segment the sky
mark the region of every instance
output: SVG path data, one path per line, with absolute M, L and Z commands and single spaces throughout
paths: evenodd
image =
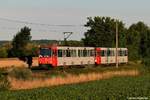
M 139 21 L 143 21 L 144 22 L 148 25 L 150 26 L 150 0 L 0 0 L 0 40 L 12 40 L 14 36 L 22 27 L 27 26 L 31 28 L 31 30 L 32 40 L 43 39 L 63 40 L 64 37 L 63 32 L 73 32 L 73 35 L 68 39 L 75 40 L 79 40 L 84 37 L 84 32 L 86 32 L 86 28 L 81 25 L 85 25 L 87 21 L 87 17 L 102 16 L 108 16 L 123 21 L 127 27 L 130 25 Z M 4 20 L 2 19 L 6 19 L 23 21 L 30 22 L 28 23 L 20 23 L 11 21 Z M 29 24 L 29 23 L 35 23 L 45 24 L 47 25 L 43 25 Z M 63 26 L 65 25 L 74 25 L 72 26 Z

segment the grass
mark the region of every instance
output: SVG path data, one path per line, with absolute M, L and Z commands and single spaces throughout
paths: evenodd
M 26 63 L 22 61 L 17 58 L 0 58 L 0 68 L 10 68 L 14 66 L 17 67 L 27 67 L 27 64 Z M 38 61 L 37 58 L 33 58 L 33 66 L 37 66 L 38 65 Z
M 108 66 L 110 67 L 106 66 L 92 66 L 94 65 L 88 66 L 82 67 L 82 66 L 65 68 L 59 67 L 49 70 L 42 70 L 42 73 L 41 70 L 36 70 L 36 68 L 33 68 L 32 72 L 36 74 L 36 73 L 41 74 L 43 75 L 40 75 L 44 78 L 48 78 L 55 77 L 59 76 L 64 77 L 67 75 L 65 74 L 78 75 L 83 74 L 94 73 L 98 73 L 108 71 L 116 71 L 127 70 L 131 70 L 139 69 L 141 68 L 141 64 L 131 63 L 130 63 L 126 65 L 120 65 L 119 68 L 117 68 L 114 66 Z
M 5 70 L 0 70 L 0 91 L 8 90 L 10 87 L 10 82 L 8 81 L 7 74 L 3 71 Z
M 136 77 L 116 77 L 109 79 L 90 82 L 79 84 L 66 85 L 62 86 L 46 88 L 41 88 L 29 90 L 10 91 L 8 91 L 0 92 L 0 99 L 3 100 L 9 100 L 7 99 L 16 100 L 58 100 L 127 100 L 128 97 L 146 97 L 150 99 L 150 84 L 149 86 L 150 80 L 150 75 L 148 74 L 146 75 L 144 75 Z
M 16 90 L 6 91 L 0 92 L 0 100 L 10 100 L 8 99 L 15 100 L 63 100 L 126 100 L 130 97 L 145 97 L 149 99 L 150 99 L 150 71 L 147 70 L 147 68 L 143 68 L 141 64 L 134 63 L 130 63 L 127 65 L 123 65 L 116 69 L 115 66 L 110 67 L 102 66 L 104 67 L 99 66 L 95 68 L 91 67 L 81 68 L 83 69 L 77 68 L 72 68 L 62 69 L 58 68 L 49 72 L 45 73 L 47 76 L 60 75 L 61 71 L 63 73 L 67 73 L 71 74 L 76 75 L 84 74 L 94 72 L 116 71 L 137 69 L 140 70 L 141 74 L 140 76 L 128 77 L 130 76 L 123 76 L 119 77 L 117 76 L 109 79 L 99 80 L 91 82 L 82 83 L 66 85 L 49 87 L 50 88 L 40 88 L 34 89 L 20 90 Z
M 81 74 L 77 76 L 78 75 L 67 75 L 67 76 L 62 78 L 62 77 L 49 78 L 45 79 L 31 80 L 21 80 L 11 79 L 11 89 L 15 90 L 22 89 L 30 89 L 42 87 L 57 86 L 67 84 L 80 83 L 92 81 L 99 80 L 107 79 L 118 76 L 135 76 L 139 75 L 139 72 L 136 70 L 130 70 L 126 71 L 108 71 L 100 73 L 95 73 Z

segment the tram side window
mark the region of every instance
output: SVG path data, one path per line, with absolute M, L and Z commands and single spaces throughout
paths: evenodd
M 118 56 L 122 56 L 123 54 L 122 55 L 122 50 L 119 50 L 119 52 Z
M 87 50 L 85 48 L 83 51 L 83 57 L 86 57 L 87 55 Z
M 86 50 L 86 57 L 89 57 L 89 50 Z
M 87 51 L 88 57 L 90 57 L 90 50 Z
M 83 57 L 83 50 L 78 50 L 78 57 Z
M 75 56 L 73 54 L 73 50 L 70 50 L 70 57 L 71 57 Z
M 121 56 L 124 56 L 123 50 L 121 50 Z
M 122 56 L 126 56 L 126 50 L 122 50 Z
M 62 50 L 62 57 L 66 57 L 66 50 Z
M 73 50 L 73 57 L 76 57 L 76 50 Z
M 62 54 L 62 50 L 60 48 L 58 51 L 58 57 L 62 57 L 63 55 Z
M 102 58 L 104 55 L 105 57 L 104 50 L 101 50 L 101 54 Z
M 70 50 L 71 56 L 72 57 L 76 57 L 76 50 Z
M 111 50 L 111 56 L 115 56 L 114 50 Z
M 90 50 L 90 55 L 91 57 L 95 55 L 94 52 L 94 50 Z
M 125 50 L 122 50 L 122 56 L 125 56 Z
M 108 50 L 110 51 L 109 57 L 110 56 L 114 55 L 112 54 L 112 50 Z
M 119 49 L 118 52 L 118 56 L 122 56 L 119 54 L 121 54 Z
M 87 50 L 87 57 L 89 57 L 89 50 Z
M 80 50 L 78 50 L 78 57 L 80 57 Z
M 125 50 L 125 56 L 129 55 L 128 54 L 127 50 Z
M 107 56 L 107 50 L 103 50 L 104 52 L 104 56 Z
M 81 50 L 78 50 L 78 57 L 81 57 Z
M 83 50 L 80 50 L 80 56 L 83 57 Z
M 110 50 L 107 51 L 107 56 L 110 56 Z
M 68 48 L 66 51 L 66 57 L 71 57 L 70 52 L 70 50 Z

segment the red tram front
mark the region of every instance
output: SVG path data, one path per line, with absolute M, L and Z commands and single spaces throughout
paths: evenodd
M 57 47 L 55 46 L 52 46 L 48 47 L 41 47 L 39 53 L 39 59 L 38 57 L 39 66 L 44 65 L 49 65 L 55 67 L 57 66 Z

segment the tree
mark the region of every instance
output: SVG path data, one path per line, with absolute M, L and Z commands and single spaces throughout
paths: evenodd
M 146 34 L 145 44 L 144 48 L 145 46 L 145 50 L 143 50 L 144 52 L 142 56 L 142 61 L 146 67 L 147 66 L 150 70 L 150 29 Z
M 143 62 L 148 64 L 149 63 L 146 63 L 150 61 L 149 57 L 150 59 L 150 29 L 145 23 L 140 21 L 141 22 L 139 22 L 135 24 L 133 24 L 129 27 L 127 37 L 127 43 L 129 51 L 129 59 L 131 60 L 135 60 L 142 59 Z
M 38 45 L 37 45 L 33 43 L 28 43 L 25 48 L 26 55 L 30 55 L 36 57 L 38 56 L 38 49 L 39 49 Z
M 7 48 L 3 47 L 1 47 L 0 50 L 0 58 L 7 58 L 8 54 L 7 52 Z
M 129 55 L 129 60 L 139 60 L 140 58 L 139 50 L 140 40 L 140 33 L 132 28 L 131 26 L 128 30 L 127 37 L 127 45 L 129 53 L 128 57 Z
M 7 42 L 3 43 L 0 47 L 0 58 L 7 58 L 9 56 L 8 52 L 12 47 L 10 42 Z
M 115 45 L 115 39 L 116 27 L 116 23 L 115 19 L 113 19 L 109 17 L 100 17 L 99 16 L 92 18 L 93 17 L 88 17 L 88 21 L 85 25 L 85 27 L 89 28 L 88 29 L 86 33 L 85 31 L 85 38 L 82 39 L 84 43 L 85 46 L 103 47 L 114 47 Z M 118 23 L 119 33 L 119 46 L 121 47 L 125 47 L 126 45 L 126 30 L 123 23 L 120 21 L 116 22 Z
M 25 26 L 25 27 L 20 30 L 21 31 L 17 33 L 14 37 L 12 41 L 12 47 L 11 52 L 12 56 L 16 57 L 27 56 L 26 51 L 26 47 L 29 42 L 31 42 L 31 34 L 30 33 L 31 29 Z
M 139 22 L 135 24 L 133 24 L 131 25 L 128 30 L 127 39 L 127 44 L 129 48 L 129 50 L 133 51 L 132 52 L 132 56 L 135 58 L 139 58 L 137 59 L 143 58 L 148 55 L 147 52 L 147 51 L 149 47 L 148 45 L 149 45 L 148 39 L 150 35 L 149 36 L 150 31 L 148 26 L 145 24 L 143 23 L 145 22 Z

